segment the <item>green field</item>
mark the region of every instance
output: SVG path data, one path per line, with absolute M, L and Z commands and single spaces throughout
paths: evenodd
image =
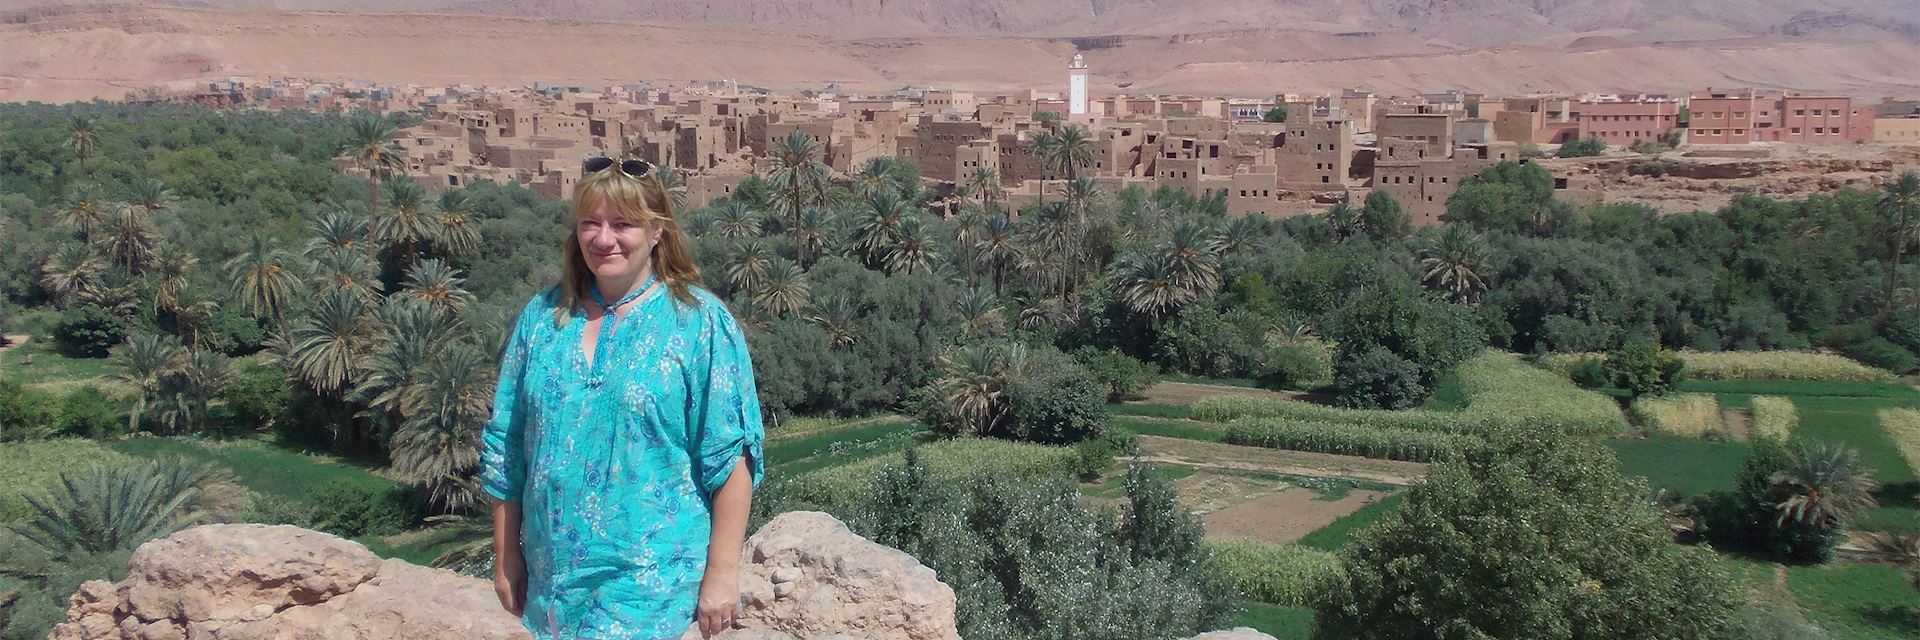
M 1345 546 L 1355 533 L 1372 525 L 1396 509 L 1405 501 L 1407 493 L 1395 493 L 1379 500 L 1320 529 L 1308 534 L 1295 544 L 1332 551 L 1336 551 Z
M 1245 602 L 1243 611 L 1235 621 L 1234 625 L 1250 627 L 1272 636 L 1279 640 L 1305 640 L 1310 638 L 1314 612 L 1309 608 L 1301 607 L 1286 607 L 1253 602 Z
M 1831 637 L 1853 640 L 1910 640 L 1920 636 L 1920 593 L 1911 587 L 1907 575 L 1900 570 L 1891 566 L 1849 563 L 1814 567 L 1792 567 L 1787 569 L 1787 586 L 1808 621 L 1825 629 Z
M 1711 491 L 1732 489 L 1735 475 L 1749 456 L 1751 448 L 1747 443 L 1657 435 L 1638 440 L 1611 440 L 1604 444 L 1620 458 L 1622 473 L 1645 477 L 1653 488 L 1666 490 L 1688 497 L 1699 496 Z
M 302 500 L 306 488 L 337 480 L 342 480 L 367 489 L 383 491 L 399 487 L 401 483 L 376 475 L 367 468 L 344 462 L 330 456 L 294 452 L 261 440 L 216 441 L 181 437 L 142 437 L 108 443 L 110 448 L 137 458 L 183 457 L 189 460 L 213 464 L 231 471 L 242 485 L 255 492 L 290 500 Z

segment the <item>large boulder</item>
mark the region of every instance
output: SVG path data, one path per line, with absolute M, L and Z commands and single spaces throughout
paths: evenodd
M 66 621 L 52 631 L 51 640 L 437 640 L 503 640 L 529 637 L 517 620 L 499 608 L 490 582 L 395 560 L 381 560 L 360 544 L 296 527 L 243 524 L 199 526 L 141 546 L 131 557 L 128 577 L 117 584 L 90 580 L 72 597 Z M 781 514 L 750 538 L 743 548 L 741 588 L 743 611 L 738 628 L 718 636 L 730 640 L 850 639 L 901 640 L 957 640 L 954 594 L 926 567 L 904 553 L 864 540 L 826 513 L 796 512 Z

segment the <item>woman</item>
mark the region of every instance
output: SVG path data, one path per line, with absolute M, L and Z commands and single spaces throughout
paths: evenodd
M 493 501 L 496 593 L 505 609 L 519 616 L 535 638 L 655 639 L 679 637 L 695 624 L 705 638 L 730 627 L 738 606 L 738 565 L 751 494 L 763 474 L 760 410 L 745 341 L 723 303 L 703 288 L 686 238 L 673 219 L 667 194 L 643 161 L 590 158 L 573 193 L 574 228 L 563 245 L 563 282 L 535 296 L 523 310 L 502 359 L 493 417 L 483 432 L 483 484 Z

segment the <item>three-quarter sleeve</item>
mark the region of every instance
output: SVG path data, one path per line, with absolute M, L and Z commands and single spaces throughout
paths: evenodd
M 521 390 L 529 352 L 530 335 L 535 328 L 540 315 L 542 294 L 529 303 L 520 316 L 501 356 L 491 416 L 482 433 L 481 477 L 483 490 L 492 497 L 505 502 L 518 503 L 526 474 L 525 426 L 528 418 L 521 399 Z
M 723 304 L 716 299 L 707 299 L 704 306 L 705 322 L 699 333 L 704 344 L 697 348 L 708 356 L 703 375 L 695 377 L 695 386 L 690 391 L 692 427 L 695 435 L 691 454 L 695 461 L 696 477 L 706 496 L 711 497 L 728 479 L 740 456 L 745 455 L 752 483 L 757 488 L 764 473 L 763 445 L 764 433 L 752 364 L 741 329 Z

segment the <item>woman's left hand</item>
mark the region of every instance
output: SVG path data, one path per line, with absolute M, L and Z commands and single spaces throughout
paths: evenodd
M 707 572 L 701 582 L 698 598 L 696 620 L 703 638 L 710 638 L 732 627 L 740 607 L 737 580 L 737 570 L 730 572 Z

